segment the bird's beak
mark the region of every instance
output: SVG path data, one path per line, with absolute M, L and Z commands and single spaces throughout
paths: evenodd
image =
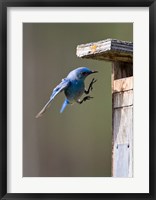
M 98 71 L 92 71 L 92 73 L 98 73 Z

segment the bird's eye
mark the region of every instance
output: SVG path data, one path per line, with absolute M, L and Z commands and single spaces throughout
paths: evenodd
M 86 72 L 82 72 L 83 75 L 86 75 L 88 73 Z

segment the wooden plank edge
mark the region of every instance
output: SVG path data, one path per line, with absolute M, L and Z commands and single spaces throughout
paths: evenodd
M 114 80 L 113 83 L 113 93 L 127 91 L 128 90 L 132 90 L 133 88 L 133 79 L 134 81 L 133 76 L 130 77 L 125 78 Z
M 121 56 L 125 56 L 133 58 L 133 44 L 132 42 L 122 41 L 114 39 L 107 39 L 101 41 L 88 43 L 86 44 L 82 44 L 77 46 L 77 50 L 76 54 L 78 57 L 85 58 L 89 58 L 98 59 L 99 57 L 104 60 L 104 56 L 109 57 L 110 53 L 113 54 L 118 54 Z M 110 59 L 108 57 L 107 60 L 109 60 Z M 110 60 L 113 61 L 111 58 Z M 110 57 L 112 57 L 111 55 Z

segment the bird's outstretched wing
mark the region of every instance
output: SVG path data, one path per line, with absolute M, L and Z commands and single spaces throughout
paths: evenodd
M 36 116 L 36 118 L 38 118 L 42 116 L 42 115 L 46 110 L 49 106 L 51 102 L 55 97 L 55 96 L 65 89 L 65 88 L 69 86 L 70 82 L 69 79 L 65 78 L 66 79 L 62 79 L 61 83 L 55 87 L 51 95 L 49 100 L 42 109 Z

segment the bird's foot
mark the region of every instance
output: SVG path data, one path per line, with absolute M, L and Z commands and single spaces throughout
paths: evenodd
M 83 99 L 83 101 L 89 100 L 93 98 L 94 97 L 89 96 L 85 96 Z
M 83 103 L 84 101 L 92 99 L 94 97 L 89 96 L 85 96 L 83 99 L 78 101 L 79 104 Z
M 98 81 L 96 80 L 98 79 L 95 79 L 93 78 L 90 84 L 90 88 L 91 92 L 93 89 L 93 84 Z
M 85 94 L 89 94 L 89 92 L 93 90 L 93 85 L 96 81 L 97 83 L 97 79 L 95 79 L 93 78 L 91 82 L 87 91 L 85 89 Z

